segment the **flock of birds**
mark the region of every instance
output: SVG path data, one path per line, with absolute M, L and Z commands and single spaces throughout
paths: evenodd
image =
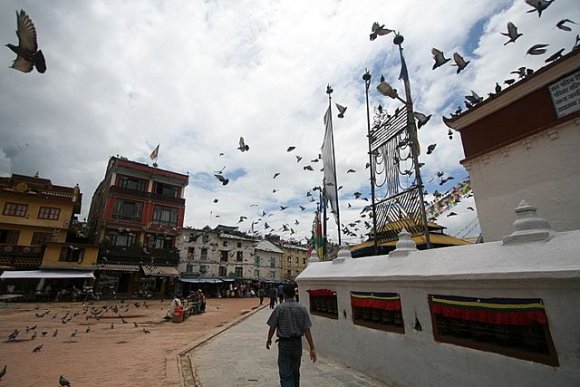
M 122 324 L 130 324 L 124 316 L 128 316 L 131 310 L 135 311 L 140 308 L 147 309 L 151 307 L 146 301 L 126 302 L 121 299 L 119 303 L 108 304 L 98 307 L 88 303 L 83 303 L 80 309 L 74 312 L 68 311 L 60 316 L 56 313 L 51 314 L 50 310 L 39 311 L 37 306 L 35 313 L 35 319 L 40 321 L 30 326 L 26 325 L 24 329 L 15 329 L 9 334 L 5 343 L 28 343 L 32 341 L 36 342 L 43 338 L 56 338 L 64 334 L 60 331 L 75 319 L 78 324 L 87 325 L 83 333 L 79 332 L 79 328 L 75 328 L 66 333 L 68 340 L 77 340 L 84 335 L 90 334 L 92 327 L 94 327 L 96 322 L 102 319 L 108 320 L 115 319 L 116 321 L 106 325 L 105 330 L 115 330 L 115 322 Z M 53 320 L 60 320 L 63 328 L 56 328 L 51 332 L 47 329 L 41 328 L 42 321 L 50 318 Z M 36 345 L 32 348 L 31 353 L 37 353 L 44 350 L 45 344 L 51 345 L 46 341 Z M 59 379 L 60 386 L 70 386 L 70 383 L 62 374 Z M 8 368 L 6 363 L 0 371 L 0 382 L 6 374 Z M 145 327 L 141 327 L 140 331 L 144 334 L 150 334 L 151 330 Z M 136 321 L 132 321 L 133 324 L 132 329 L 139 329 L 141 324 Z M 161 300 L 162 305 L 165 300 Z M 93 325 L 90 321 L 94 321 Z

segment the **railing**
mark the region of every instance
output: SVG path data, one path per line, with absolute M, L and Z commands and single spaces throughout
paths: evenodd
M 168 202 L 170 202 L 184 206 L 185 204 L 185 199 L 168 196 L 145 191 L 133 190 L 116 186 L 110 186 L 109 189 L 110 193 L 120 194 L 147 199 L 158 200 Z
M 29 268 L 38 267 L 41 265 L 45 247 L 44 245 L 35 245 L 27 246 L 8 244 L 0 244 L 0 266 L 10 266 L 23 268 L 24 267 Z
M 155 249 L 149 248 L 145 249 L 138 246 L 129 246 L 125 247 L 121 246 L 104 245 L 104 244 L 100 246 L 100 257 L 106 257 L 109 263 L 113 262 L 131 264 L 137 264 L 158 265 L 162 266 L 169 265 L 177 265 L 179 262 L 179 254 L 177 250 L 167 249 Z

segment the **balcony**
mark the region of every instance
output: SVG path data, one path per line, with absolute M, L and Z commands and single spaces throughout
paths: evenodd
M 150 192 L 141 191 L 128 189 L 117 186 L 110 186 L 108 191 L 112 194 L 117 194 L 156 201 L 169 202 L 181 206 L 185 206 L 185 199 L 162 195 L 157 194 Z
M 125 247 L 119 246 L 114 246 L 107 244 L 101 244 L 99 247 L 99 263 L 104 263 L 102 258 L 106 257 L 108 263 L 131 264 L 150 264 L 176 266 L 179 262 L 179 254 L 177 250 L 167 249 L 144 249 L 138 246 L 129 246 Z
M 41 265 L 45 248 L 45 245 L 35 245 L 27 246 L 7 244 L 0 244 L 0 266 L 8 266 L 18 268 L 36 268 Z

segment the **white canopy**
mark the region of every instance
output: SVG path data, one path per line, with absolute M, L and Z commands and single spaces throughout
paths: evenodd
M 0 275 L 0 279 L 39 279 L 43 278 L 58 279 L 82 278 L 89 279 L 95 279 L 94 275 L 92 271 L 81 271 L 59 270 L 31 270 L 27 271 L 6 271 Z

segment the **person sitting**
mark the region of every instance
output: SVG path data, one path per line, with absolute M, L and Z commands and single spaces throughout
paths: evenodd
M 165 317 L 163 318 L 167 320 L 172 320 L 174 317 L 175 313 L 175 309 L 179 307 L 182 307 L 182 303 L 180 299 L 178 298 L 174 298 L 174 299 L 170 305 Z

